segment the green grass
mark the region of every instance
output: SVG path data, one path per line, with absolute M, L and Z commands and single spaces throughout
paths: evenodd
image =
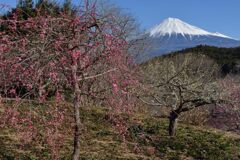
M 127 121 L 128 129 L 128 133 L 125 137 L 125 142 L 117 133 L 113 128 L 109 117 L 106 113 L 106 110 L 99 108 L 93 108 L 86 110 L 82 110 L 81 113 L 82 120 L 84 124 L 82 135 L 81 147 L 81 160 L 97 160 L 130 159 L 169 159 L 173 160 L 190 159 L 228 160 L 240 159 L 240 140 L 239 136 L 230 136 L 224 132 L 216 132 L 214 131 L 182 124 L 179 124 L 176 137 L 169 137 L 167 134 L 167 127 L 168 123 L 166 119 L 161 119 L 155 118 L 145 113 L 136 113 L 132 116 L 129 117 L 125 115 L 124 116 Z M 6 160 L 17 159 L 25 160 L 26 159 L 38 160 L 51 159 L 49 153 L 48 149 L 41 146 L 30 145 L 23 150 L 19 147 L 19 143 L 14 137 L 14 133 L 6 130 L 0 130 L 0 159 Z M 62 149 L 61 159 L 68 160 L 71 156 L 71 149 L 72 139 L 70 134 L 68 140 Z

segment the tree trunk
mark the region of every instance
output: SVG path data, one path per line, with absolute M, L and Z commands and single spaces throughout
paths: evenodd
M 41 98 L 43 98 L 45 91 L 43 83 L 43 80 L 42 76 L 43 72 L 41 68 L 38 73 L 39 79 L 39 89 L 38 94 L 40 95 L 37 95 Z
M 79 112 L 81 100 L 81 95 L 80 88 L 78 83 L 77 74 L 77 64 L 76 64 L 72 66 L 73 85 L 74 91 L 74 102 L 73 100 L 74 114 L 75 125 L 74 134 L 74 149 L 72 157 L 72 160 L 79 160 L 80 156 L 80 143 L 81 127 L 80 110 Z
M 177 124 L 178 117 L 179 115 L 176 111 L 172 111 L 170 114 L 169 119 L 169 129 L 168 127 L 169 136 L 173 136 L 171 137 L 175 136 L 176 132 Z
M 42 98 L 43 98 L 45 90 L 44 91 L 44 86 L 41 84 L 40 83 L 39 90 L 39 97 Z
M 80 107 L 79 103 L 80 105 L 80 103 L 77 97 L 75 97 L 74 102 L 74 116 L 75 122 L 74 137 L 74 148 L 73 155 L 72 159 L 75 160 L 79 160 L 80 154 L 80 142 L 81 126 L 80 113 L 79 109 Z

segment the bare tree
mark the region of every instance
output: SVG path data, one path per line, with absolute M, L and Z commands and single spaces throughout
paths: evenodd
M 166 107 L 170 107 L 171 110 L 169 116 L 169 127 L 168 131 L 170 136 L 174 136 L 176 131 L 177 123 L 179 117 L 181 113 L 186 112 L 195 108 L 210 104 L 217 104 L 220 100 L 220 95 L 219 88 L 216 81 L 217 67 L 212 61 L 204 56 L 200 55 L 187 54 L 185 55 L 175 55 L 167 57 L 161 57 L 153 60 L 143 65 L 144 70 L 146 78 L 145 82 L 149 87 L 149 93 L 140 95 L 140 99 L 145 103 L 152 106 Z
M 121 32 L 119 32 L 119 36 L 123 38 L 127 39 L 128 43 L 127 48 L 126 48 L 128 53 L 132 58 L 132 60 L 137 61 L 139 61 L 137 60 L 144 57 L 143 54 L 145 54 L 150 48 L 150 42 L 145 35 L 139 27 L 140 25 L 134 16 L 128 10 L 124 8 L 120 8 L 120 7 L 113 4 L 106 0 L 99 0 L 97 4 L 99 9 L 99 12 L 103 15 L 107 16 L 112 15 L 114 15 L 115 19 L 110 21 L 114 23 L 121 28 Z

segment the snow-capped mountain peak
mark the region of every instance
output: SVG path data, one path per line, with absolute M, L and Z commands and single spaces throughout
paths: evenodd
M 149 48 L 142 54 L 145 56 L 140 56 L 137 61 L 144 61 L 151 58 L 162 55 L 188 48 L 194 47 L 200 45 L 205 45 L 219 47 L 227 47 L 225 48 L 234 47 L 240 47 L 240 41 L 227 36 L 217 32 L 209 32 L 200 28 L 191 25 L 176 18 L 169 18 L 164 20 L 161 24 L 157 25 L 151 29 L 148 30 L 139 36 L 140 39 L 145 38 L 149 43 Z
M 232 39 L 232 38 L 227 36 L 220 33 L 212 33 L 204 30 L 195 26 L 193 26 L 176 18 L 167 18 L 160 24 L 154 27 L 148 31 L 150 35 L 150 37 L 158 37 L 167 35 L 180 34 L 185 37 L 187 35 L 191 37 L 192 36 L 215 36 L 219 37 L 228 38 Z

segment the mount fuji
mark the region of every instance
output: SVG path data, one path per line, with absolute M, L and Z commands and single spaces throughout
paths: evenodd
M 168 18 L 158 25 L 157 25 L 149 30 L 147 30 L 142 36 L 141 34 L 141 38 L 145 38 L 149 43 L 150 47 L 149 52 L 145 54 L 144 58 L 142 56 L 141 59 L 149 59 L 150 59 L 154 57 L 172 52 L 201 45 L 206 45 L 220 47 L 225 47 L 227 48 L 240 46 L 240 41 L 225 35 L 217 32 L 215 33 L 209 32 L 195 26 L 193 26 L 176 18 Z

